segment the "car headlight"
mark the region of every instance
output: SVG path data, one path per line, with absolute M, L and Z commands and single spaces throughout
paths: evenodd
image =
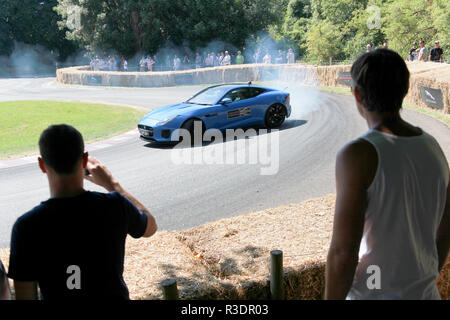
M 156 125 L 159 126 L 164 125 L 170 122 L 179 116 L 180 115 L 176 115 L 176 116 L 168 118 L 164 120 L 157 123 Z

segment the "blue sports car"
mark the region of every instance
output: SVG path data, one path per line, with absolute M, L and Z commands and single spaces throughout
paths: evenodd
M 194 132 L 194 121 L 201 121 L 203 132 L 212 128 L 221 130 L 252 127 L 253 126 L 264 126 L 268 128 L 278 128 L 291 113 L 290 98 L 289 93 L 265 87 L 252 85 L 250 81 L 248 84 L 226 84 L 211 86 L 201 91 L 185 102 L 167 106 L 156 109 L 144 116 L 138 124 L 140 135 L 143 140 L 161 142 L 171 142 L 171 136 L 174 131 L 181 128 Z

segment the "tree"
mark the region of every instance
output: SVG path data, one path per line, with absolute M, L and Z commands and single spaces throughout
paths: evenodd
M 164 43 L 171 43 L 177 46 L 186 46 L 192 49 L 205 46 L 213 40 L 220 40 L 241 47 L 245 44 L 245 40 L 253 33 L 262 30 L 279 19 L 276 9 L 276 2 L 271 0 L 211 0 L 207 1 L 195 0 L 86 0 L 82 1 L 72 0 L 58 0 L 57 12 L 62 16 L 62 26 L 67 23 L 70 17 L 68 13 L 73 6 L 79 5 L 81 15 L 81 27 L 72 29 L 68 34 L 68 38 L 76 41 L 94 51 L 113 51 L 130 56 L 142 51 L 155 53 Z
M 434 40 L 439 39 L 445 48 L 449 48 L 450 34 L 450 2 L 443 0 L 431 0 L 427 1 L 419 0 L 401 0 L 397 1 L 390 1 L 386 4 L 383 22 L 385 26 L 383 30 L 389 40 L 390 47 L 398 52 L 403 56 L 406 57 L 413 42 L 418 42 L 422 38 L 428 47 L 434 46 Z
M 311 17 L 312 17 L 311 0 L 290 0 L 288 5 L 286 11 L 281 31 L 281 33 L 289 39 L 295 42 L 298 48 L 298 55 L 303 57 L 306 53 L 306 34 Z
M 38 44 L 58 54 L 62 60 L 77 49 L 73 43 L 65 39 L 65 30 L 60 30 L 57 23 L 60 18 L 53 9 L 57 3 L 57 0 L 45 0 L 40 1 L 32 0 L 10 0 L 6 1 L 2 1 L 0 7 L 0 42 L 2 53 L 10 54 L 13 47 L 13 41 L 21 42 L 32 45 Z
M 1 3 L 0 1 L 0 56 L 4 55 L 8 55 L 11 53 L 13 46 L 13 39 L 10 28 L 10 23 L 9 18 L 7 14 L 7 3 L 6 1 L 2 1 Z
M 332 59 L 340 57 L 340 53 L 342 52 L 342 35 L 333 23 L 327 20 L 318 20 L 311 24 L 306 35 L 307 52 L 310 59 L 317 59 L 321 61 L 328 61 L 331 57 Z

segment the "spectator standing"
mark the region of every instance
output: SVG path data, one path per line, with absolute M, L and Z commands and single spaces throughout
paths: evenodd
M 293 50 L 290 48 L 289 47 L 288 52 L 286 58 L 287 63 L 290 64 L 296 63 L 295 62 L 295 56 Z
M 366 52 L 370 52 L 372 49 L 372 45 L 371 44 L 367 44 L 367 47 Z
M 417 57 L 417 47 L 416 43 L 413 43 L 413 47 L 410 49 L 409 54 L 409 59 L 410 61 L 414 61 Z
M 271 64 L 271 56 L 267 50 L 265 57 L 264 55 L 263 59 L 263 63 L 266 64 Z
M 195 59 L 195 65 L 196 69 L 198 69 L 202 67 L 201 57 L 199 53 L 197 51 Z
M 442 48 L 439 47 L 439 42 L 437 39 L 435 42 L 435 46 L 434 48 L 430 50 L 429 61 L 438 62 L 443 62 L 443 52 Z
M 275 59 L 275 63 L 278 64 L 283 64 L 284 62 L 284 56 L 282 50 L 278 50 L 278 53 L 276 58 Z
M 228 51 L 225 51 L 225 54 L 223 60 L 223 65 L 230 65 L 231 63 L 231 56 L 230 56 Z
M 218 64 L 219 66 L 223 66 L 224 65 L 223 63 L 224 57 L 224 53 L 222 52 L 220 52 L 218 59 Z
M 253 56 L 254 62 L 255 63 L 260 63 L 261 61 L 260 62 L 261 56 L 261 50 L 259 47 Z
M 212 66 L 214 67 L 218 65 L 218 62 L 216 54 L 213 51 L 211 54 L 211 58 Z
M 210 67 L 212 64 L 211 57 L 210 53 L 208 53 L 206 58 L 205 59 L 204 63 L 205 67 Z
M 47 176 L 50 190 L 50 198 L 17 219 L 12 229 L 10 259 L 8 276 L 14 280 L 16 298 L 20 300 L 37 299 L 37 285 L 39 285 L 43 300 L 80 299 L 97 299 L 118 300 L 129 299 L 129 293 L 123 278 L 125 243 L 127 235 L 137 238 L 151 236 L 156 232 L 157 226 L 154 218 L 148 209 L 124 189 L 101 162 L 85 153 L 82 135 L 73 127 L 66 125 L 55 125 L 44 130 L 39 140 L 40 156 L 37 161 L 41 170 Z M 106 189 L 108 193 L 86 191 L 83 186 L 85 179 Z
M 242 54 L 240 50 L 238 50 L 236 58 L 236 64 L 243 64 L 245 60 L 243 55 Z
M 440 299 L 436 281 L 447 257 L 450 245 L 450 202 L 449 165 L 439 144 L 431 135 L 403 120 L 400 111 L 403 100 L 408 91 L 410 74 L 405 62 L 396 52 L 386 49 L 378 49 L 360 56 L 351 67 L 352 89 L 358 111 L 368 124 L 369 130 L 359 138 L 350 142 L 339 151 L 336 161 L 336 200 L 332 238 L 327 258 L 325 299 L 356 299 L 373 300 L 377 299 L 428 300 Z
M 155 62 L 154 61 L 150 55 L 148 55 L 147 58 L 147 65 L 148 71 L 152 72 L 153 71 L 153 67 Z
M 140 72 L 145 72 L 147 67 L 147 64 L 145 56 L 142 56 L 142 57 L 139 63 L 140 67 Z
M 423 40 L 421 40 L 419 44 L 420 46 L 420 48 L 418 56 L 418 60 L 421 61 L 426 61 L 427 51 L 425 44 Z
M 189 55 L 184 55 L 183 62 L 183 69 L 185 70 L 190 69 L 190 60 L 188 56 Z
M 176 71 L 180 70 L 181 66 L 181 62 L 180 58 L 176 55 L 174 55 L 173 66 L 173 70 Z

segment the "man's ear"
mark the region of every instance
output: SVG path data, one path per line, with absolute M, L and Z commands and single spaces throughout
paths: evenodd
M 87 167 L 88 159 L 89 157 L 88 152 L 85 152 L 83 155 L 83 161 L 82 159 L 83 168 L 86 168 Z
M 358 90 L 356 87 L 353 87 L 353 94 L 358 104 L 362 104 L 361 98 Z
M 38 163 L 40 168 L 43 173 L 47 173 L 47 171 L 44 163 L 41 157 L 38 157 Z

